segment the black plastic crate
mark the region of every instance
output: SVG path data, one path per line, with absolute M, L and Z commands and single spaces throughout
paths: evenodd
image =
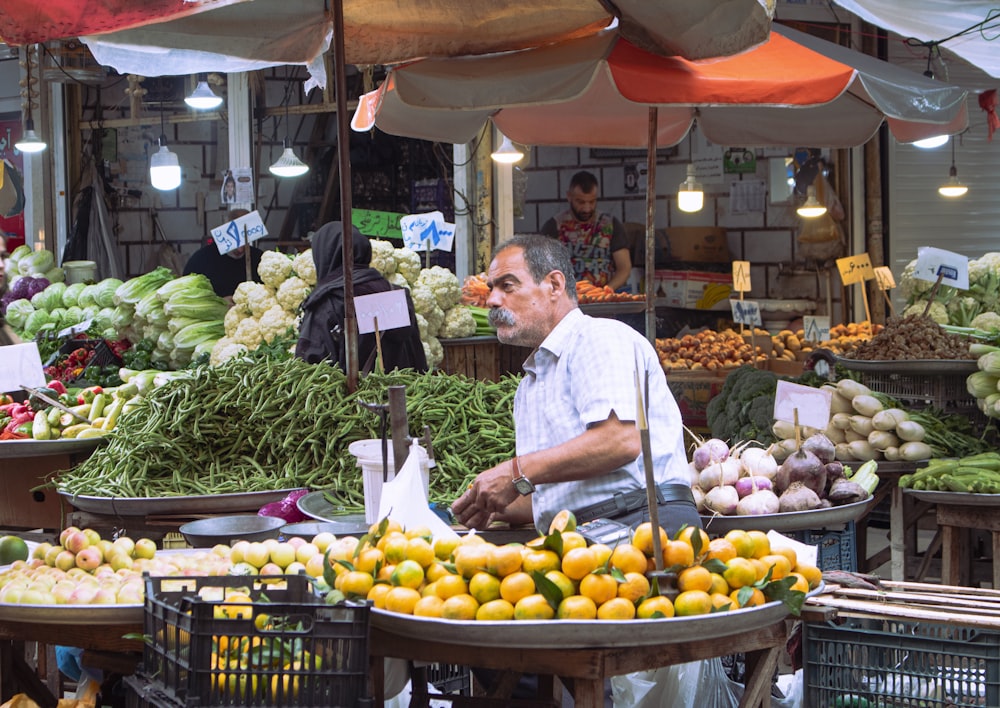
M 817 547 L 817 566 L 821 571 L 830 570 L 841 570 L 853 572 L 858 572 L 858 556 L 856 548 L 856 524 L 852 521 L 847 523 L 844 529 L 840 531 L 824 529 L 820 530 L 809 530 L 786 532 L 787 535 L 797 541 Z
M 466 696 L 471 695 L 471 667 L 455 664 L 433 663 L 426 666 L 427 676 L 427 681 L 433 685 L 437 691 L 443 694 L 461 695 Z
M 368 637 L 369 603 L 327 605 L 313 592 L 310 580 L 304 575 L 279 576 L 146 577 L 144 632 L 147 638 L 141 670 L 165 705 L 189 708 L 196 706 L 366 706 L 370 703 Z M 252 602 L 224 599 L 230 591 L 244 590 Z
M 863 706 L 922 708 L 968 708 L 1000 705 L 1000 632 L 970 626 L 936 624 L 887 618 L 843 618 L 842 623 L 804 623 L 804 705 L 816 708 Z

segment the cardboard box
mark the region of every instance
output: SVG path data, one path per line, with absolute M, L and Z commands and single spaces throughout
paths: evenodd
M 721 273 L 698 271 L 657 270 L 653 273 L 657 296 L 665 299 L 665 306 L 679 308 L 709 310 L 730 311 L 729 298 L 732 292 L 732 278 L 730 273 Z
M 720 227 L 670 227 L 666 232 L 669 244 L 669 259 L 679 261 L 722 263 L 731 262 L 726 230 Z
M 668 385 L 678 405 L 684 424 L 689 428 L 703 428 L 707 426 L 707 406 L 710 400 L 721 392 L 725 380 L 726 372 L 690 371 L 673 371 L 667 374 Z

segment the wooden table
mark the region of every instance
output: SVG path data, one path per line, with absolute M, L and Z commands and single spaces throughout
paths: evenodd
M 937 504 L 937 520 L 941 536 L 942 563 L 941 582 L 946 585 L 972 585 L 969 545 L 966 541 L 967 537 L 966 529 L 976 529 L 990 532 L 992 539 L 992 587 L 1000 590 L 1000 527 L 1000 506 L 978 506 L 943 504 Z
M 785 619 L 756 630 L 729 637 L 670 644 L 600 648 L 527 648 L 502 645 L 498 636 L 498 646 L 486 647 L 410 638 L 373 626 L 370 635 L 371 673 L 376 706 L 384 703 L 384 683 L 383 658 L 390 657 L 421 661 L 475 666 L 518 674 L 527 673 L 540 675 L 538 699 L 521 705 L 559 705 L 561 685 L 572 693 L 577 708 L 604 708 L 604 681 L 612 676 L 737 653 L 746 653 L 746 685 L 740 708 L 770 707 L 771 684 L 787 637 Z M 483 704 L 518 706 L 518 701 L 511 699 L 509 690 L 516 682 L 515 677 L 498 683 L 494 694 L 480 699 Z M 476 702 L 475 698 L 462 701 Z

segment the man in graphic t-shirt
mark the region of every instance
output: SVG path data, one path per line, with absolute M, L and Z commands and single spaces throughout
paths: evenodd
M 541 233 L 559 240 L 569 249 L 574 270 L 577 280 L 587 280 L 598 286 L 610 286 L 612 290 L 618 290 L 627 282 L 632 265 L 624 226 L 616 217 L 597 211 L 598 180 L 591 172 L 581 171 L 572 176 L 567 193 L 569 209 L 548 220 L 541 228 Z

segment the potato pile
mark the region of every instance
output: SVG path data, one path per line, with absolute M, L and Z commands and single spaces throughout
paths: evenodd
M 719 332 L 712 330 L 703 330 L 695 334 L 688 334 L 678 338 L 665 338 L 656 340 L 656 348 L 663 370 L 668 373 L 675 370 L 701 370 L 714 371 L 722 369 L 730 369 L 768 359 L 767 352 L 759 345 L 754 349 L 747 339 L 734 330 L 726 330 Z

